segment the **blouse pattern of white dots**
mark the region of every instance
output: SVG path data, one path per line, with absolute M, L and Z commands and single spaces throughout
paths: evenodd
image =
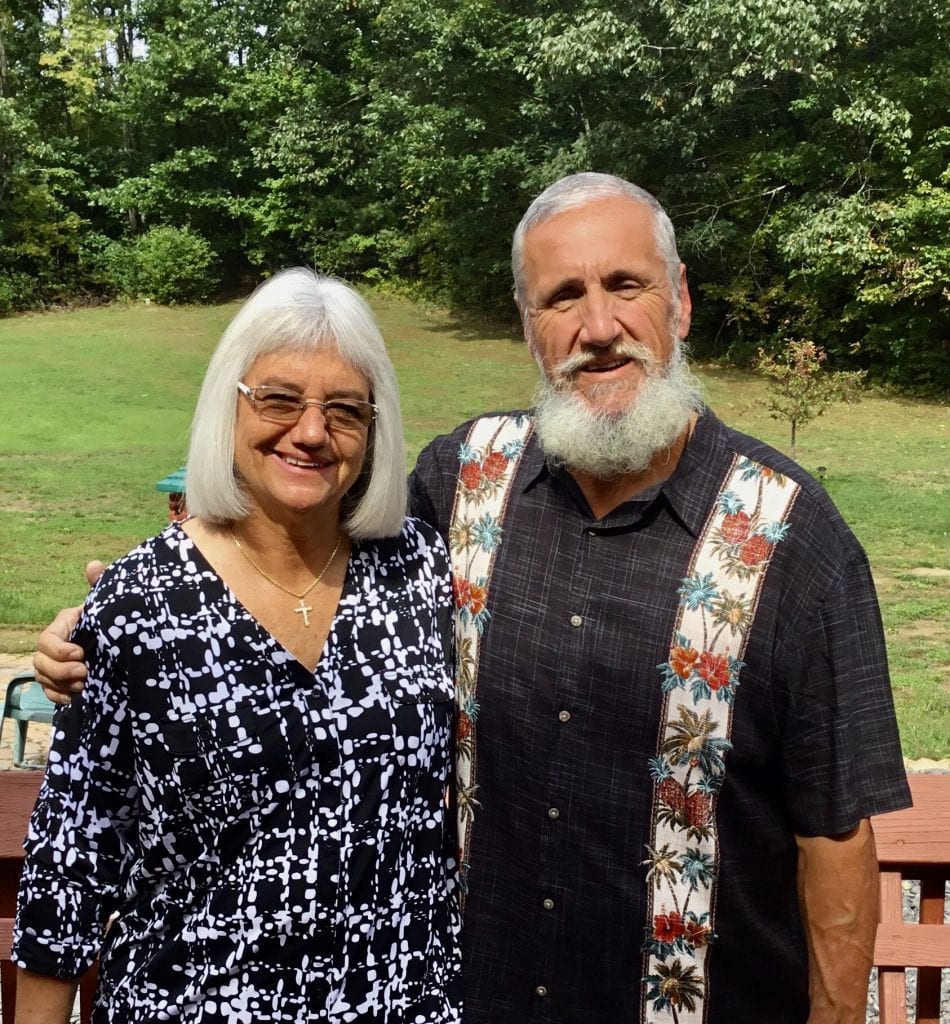
M 91 676 L 81 698 L 58 716 L 47 778 L 31 823 L 13 952 L 20 966 L 65 978 L 79 976 L 102 950 L 94 1021 L 131 1021 L 446 1024 L 460 1020 L 458 930 L 452 836 L 445 805 L 453 715 L 453 685 L 449 665 L 451 595 L 445 546 L 430 528 L 408 519 L 400 538 L 354 544 L 339 607 L 316 672 L 303 668 L 239 603 L 177 524 L 112 565 L 87 601 L 77 638 L 87 649 Z M 117 912 L 103 944 L 103 923 Z

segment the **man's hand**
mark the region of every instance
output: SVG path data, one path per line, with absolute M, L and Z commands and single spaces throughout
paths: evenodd
M 34 675 L 41 684 L 47 697 L 56 703 L 69 704 L 72 695 L 82 689 L 87 674 L 82 648 L 67 641 L 79 621 L 81 607 L 62 609 L 48 627 L 40 634 L 37 651 L 33 661 Z M 85 573 L 90 586 L 94 585 L 105 568 L 104 562 L 92 561 L 86 565 Z

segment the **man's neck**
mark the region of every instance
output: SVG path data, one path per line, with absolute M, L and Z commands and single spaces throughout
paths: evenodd
M 590 507 L 595 519 L 602 519 L 620 505 L 668 479 L 674 472 L 682 456 L 698 417 L 694 413 L 687 426 L 671 445 L 656 453 L 647 468 L 641 471 L 607 479 L 602 479 L 572 468 L 568 470 L 579 487 Z

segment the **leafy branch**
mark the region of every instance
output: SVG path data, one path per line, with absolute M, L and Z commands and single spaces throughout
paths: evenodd
M 780 355 L 770 354 L 759 348 L 756 369 L 767 379 L 768 391 L 767 405 L 773 418 L 785 420 L 790 424 L 790 449 L 792 458 L 796 458 L 796 441 L 798 428 L 819 417 L 831 406 L 839 402 L 858 402 L 866 371 L 829 371 L 824 369 L 827 353 L 812 341 L 791 340 Z

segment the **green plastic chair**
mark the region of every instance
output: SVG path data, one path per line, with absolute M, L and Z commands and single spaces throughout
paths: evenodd
M 169 511 L 169 522 L 178 522 L 187 517 L 186 500 L 186 467 L 183 466 L 160 480 L 155 484 L 155 489 L 160 492 L 168 493 Z
M 0 719 L 0 741 L 7 718 L 12 719 L 15 724 L 15 733 L 13 745 L 13 766 L 17 768 L 26 767 L 44 767 L 40 765 L 33 766 L 25 763 L 24 754 L 29 722 L 51 723 L 57 706 L 46 697 L 40 685 L 30 673 L 17 675 L 9 683 L 6 690 L 2 715 Z

